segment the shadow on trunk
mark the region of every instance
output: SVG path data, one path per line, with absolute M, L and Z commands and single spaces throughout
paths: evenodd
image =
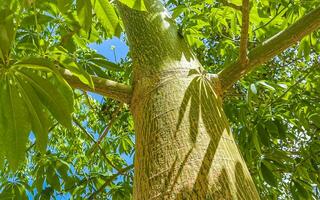
M 163 191 L 163 198 L 169 197 L 172 200 L 172 192 L 176 186 L 177 181 L 185 165 L 190 164 L 190 156 L 192 152 L 197 146 L 197 141 L 201 134 L 208 134 L 210 140 L 206 147 L 204 156 L 202 158 L 201 164 L 197 170 L 197 174 L 195 180 L 191 180 L 193 185 L 188 184 L 188 188 L 182 188 L 179 193 L 175 195 L 174 199 L 206 199 L 210 200 L 221 199 L 255 199 L 256 195 L 255 191 L 251 192 L 251 188 L 255 188 L 253 182 L 246 177 L 241 163 L 237 161 L 235 156 L 227 168 L 216 168 L 219 164 L 213 162 L 218 160 L 231 159 L 227 157 L 218 157 L 226 154 L 216 155 L 218 149 L 221 149 L 221 138 L 227 139 L 225 135 L 230 135 L 229 126 L 226 118 L 222 109 L 222 103 L 211 82 L 206 78 L 205 74 L 202 74 L 195 70 L 191 70 L 189 75 L 194 77 L 191 81 L 186 91 L 180 107 L 178 121 L 175 133 L 177 133 L 186 116 L 189 124 L 189 140 L 191 147 L 180 164 L 177 173 L 173 172 L 178 162 L 175 161 L 172 166 Z M 210 173 L 214 173 L 214 181 L 210 180 Z M 176 177 L 172 177 L 174 173 Z
M 200 171 L 199 171 L 197 180 L 194 185 L 194 188 L 191 190 L 187 188 L 182 189 L 177 195 L 175 199 L 178 200 L 235 200 L 233 199 L 242 200 L 258 200 L 255 192 L 250 189 L 255 187 L 252 181 L 246 177 L 242 166 L 240 162 L 237 162 L 234 169 L 234 177 L 230 177 L 230 176 L 225 168 L 222 169 L 217 180 L 219 183 L 219 185 L 213 185 L 210 189 L 208 182 L 207 177 L 209 170 L 201 167 Z M 204 162 L 208 161 L 210 156 L 205 155 Z M 232 184 L 235 184 L 236 188 L 236 192 L 232 190 Z
M 217 146 L 218 143 L 223 131 L 227 129 L 228 126 L 221 120 L 223 113 L 221 100 L 217 94 L 211 82 L 207 79 L 206 74 L 203 74 L 194 69 L 189 71 L 189 76 L 194 76 L 188 87 L 186 91 L 180 107 L 179 114 L 178 122 L 176 126 L 176 132 L 178 131 L 188 107 L 189 107 L 189 114 L 188 118 L 190 126 L 189 131 L 189 135 L 191 143 L 195 143 L 199 132 L 199 128 L 200 120 L 202 120 L 207 133 L 214 142 L 213 146 Z M 224 123 L 216 123 L 218 122 L 222 122 Z
M 189 76 L 194 76 L 186 90 L 185 94 L 180 107 L 178 121 L 176 128 L 176 132 L 178 131 L 181 124 L 186 113 L 188 113 L 189 129 L 189 135 L 190 143 L 192 143 L 192 147 L 186 155 L 183 162 L 180 164 L 179 169 L 170 190 L 166 192 L 169 196 L 175 185 L 188 158 L 196 144 L 199 133 L 199 125 L 201 121 L 204 126 L 206 134 L 210 135 L 210 141 L 208 145 L 196 178 L 191 191 L 184 191 L 177 195 L 177 199 L 206 199 L 210 192 L 208 176 L 222 133 L 228 129 L 225 123 L 217 123 L 223 112 L 222 110 L 221 101 L 214 90 L 211 82 L 206 78 L 205 74 L 202 74 L 196 70 L 190 70 Z M 223 180 L 225 181 L 227 174 L 225 170 L 222 170 L 219 179 Z M 224 192 L 228 193 L 229 195 L 223 195 L 224 197 L 229 196 L 230 189 L 224 187 Z M 175 169 L 175 161 L 171 169 Z M 217 114 L 212 113 L 218 113 L 219 118 L 215 117 Z

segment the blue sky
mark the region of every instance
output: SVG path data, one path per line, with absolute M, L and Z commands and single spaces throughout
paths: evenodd
M 125 57 L 127 54 L 129 49 L 125 42 L 123 37 L 119 38 L 114 37 L 114 38 L 107 40 L 103 41 L 101 44 L 93 43 L 89 44 L 89 47 L 96 50 L 98 53 L 104 56 L 110 61 L 115 62 L 119 62 L 120 59 Z M 114 55 L 114 51 L 116 52 L 116 60 L 114 56 Z M 111 48 L 114 47 L 114 50 Z
M 120 60 L 126 57 L 127 53 L 128 53 L 129 49 L 125 42 L 124 38 L 122 36 L 120 39 L 116 37 L 111 38 L 113 39 L 103 41 L 101 44 L 94 43 L 90 44 L 89 43 L 89 47 L 96 50 L 97 52 L 105 57 L 110 61 L 111 61 L 115 63 L 119 63 Z M 98 101 L 101 102 L 103 101 L 103 97 L 100 95 L 90 92 L 88 94 Z M 133 163 L 133 159 L 132 157 L 124 156 L 124 158 L 128 164 L 132 164 Z
M 125 42 L 123 37 L 120 38 L 114 37 L 112 39 L 106 40 L 101 43 L 102 44 L 93 43 L 89 44 L 89 47 L 96 50 L 97 52 L 105 57 L 110 61 L 117 63 L 122 59 L 120 58 L 125 58 L 129 50 L 129 49 Z M 89 93 L 90 97 L 91 96 L 100 102 L 101 102 L 103 98 L 100 95 L 92 93 Z
M 95 43 L 89 44 L 89 47 L 96 50 L 97 52 L 105 57 L 110 61 L 114 62 L 115 63 L 119 63 L 120 60 L 126 57 L 127 53 L 128 53 L 129 49 L 125 42 L 123 37 L 119 38 L 114 37 L 113 39 L 107 40 L 104 41 L 100 44 Z M 88 94 L 100 102 L 102 102 L 104 98 L 100 95 L 90 92 Z M 123 157 L 129 165 L 133 163 L 133 158 L 134 157 L 123 154 Z

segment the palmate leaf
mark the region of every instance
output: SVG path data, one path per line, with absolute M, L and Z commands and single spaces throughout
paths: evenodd
M 21 92 L 18 87 L 14 76 L 10 72 L 2 77 L 3 81 L 2 82 L 1 92 L 2 122 L 2 128 L 5 128 L 1 130 L 2 136 L 1 140 L 3 140 L 4 144 L 2 147 L 5 153 L 10 165 L 13 169 L 17 168 L 19 161 L 24 160 L 25 156 L 26 145 L 28 138 L 29 133 L 31 129 L 31 124 L 29 121 L 29 114 L 26 106 L 22 97 Z
M 27 195 L 27 191 L 26 187 L 24 183 L 17 182 L 13 183 L 8 181 L 4 183 L 0 189 L 1 189 L 0 199 L 17 199 L 26 200 L 28 199 Z
M 71 87 L 56 73 L 53 65 L 47 59 L 28 59 L 15 63 L 8 69 L 1 69 L 0 74 L 0 146 L 0 159 L 5 156 L 8 160 L 11 168 L 16 169 L 25 157 L 26 145 L 30 131 L 34 131 L 36 138 L 38 150 L 45 152 L 48 137 L 49 121 L 49 112 L 64 126 L 71 128 L 71 114 L 73 110 L 73 93 Z
M 26 58 L 15 63 L 11 68 L 14 69 L 19 68 L 19 67 L 32 69 L 48 71 L 52 71 L 58 74 L 56 68 L 55 70 L 55 66 L 51 62 L 46 59 L 40 58 L 34 57 L 36 58 L 30 57 L 28 58 Z
M 87 31 L 88 32 L 91 26 L 92 20 L 92 6 L 90 1 L 88 0 L 78 0 L 76 1 L 77 13 L 79 20 L 80 25 L 84 28 L 83 29 Z
M 15 33 L 14 28 L 13 17 L 13 13 L 8 9 L 4 9 L 0 8 L 0 44 L 1 42 L 0 49 L 0 59 L 4 62 L 7 57 L 9 56 L 9 52 L 12 45 L 13 40 Z
M 21 86 L 22 94 L 30 114 L 32 129 L 35 134 L 37 141 L 36 145 L 41 152 L 44 153 L 46 148 L 46 146 L 48 139 L 47 133 L 49 128 L 49 122 L 48 113 L 43 105 L 40 101 L 39 99 L 34 92 L 32 86 L 29 85 L 31 84 L 24 84 L 23 80 L 20 77 L 16 80 L 18 81 L 20 86 Z
M 19 69 L 19 75 L 31 85 L 40 100 L 57 120 L 63 125 L 70 128 L 71 126 L 71 117 L 72 107 L 69 106 L 73 103 L 70 103 L 68 97 L 63 94 L 51 83 L 47 80 L 39 76 L 35 73 L 30 71 L 30 70 L 21 69 L 20 71 Z
M 12 67 L 20 76 L 19 77 L 23 79 L 29 83 L 38 96 L 42 103 L 61 124 L 67 127 L 71 128 L 71 115 L 73 108 L 73 93 L 71 88 L 63 78 L 62 78 L 52 62 L 50 60 L 42 58 L 28 58 L 14 64 Z M 37 75 L 38 70 L 50 72 L 46 78 L 38 74 Z M 37 71 L 32 71 L 27 69 L 34 69 Z
M 121 30 L 121 28 L 119 18 L 116 13 L 114 7 L 110 4 L 108 0 L 91 0 L 92 6 L 99 20 L 102 25 L 111 36 L 120 36 Z

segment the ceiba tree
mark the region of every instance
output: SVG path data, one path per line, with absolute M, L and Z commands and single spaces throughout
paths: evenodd
M 144 2 L 118 1 L 115 4 L 124 27 L 131 53 L 133 76 L 131 85 L 127 85 L 96 76 L 89 75 L 72 65 L 71 61 L 67 65 L 57 67 L 55 62 L 69 59 L 60 55 L 51 57 L 50 65 L 41 58 L 10 60 L 11 37 L 10 29 L 6 29 L 7 38 L 2 37 L 1 58 L 3 63 L 0 69 L 2 104 L 13 101 L 16 106 L 8 108 L 2 107 L 1 113 L 11 113 L 1 115 L 0 122 L 3 138 L 9 138 L 2 141 L 21 147 L 25 142 L 16 140 L 23 133 L 25 141 L 30 130 L 34 131 L 38 140 L 46 128 L 42 120 L 43 115 L 39 110 L 47 108 L 60 123 L 69 126 L 70 116 L 72 104 L 68 98 L 68 86 L 97 93 L 130 105 L 130 110 L 133 116 L 136 136 L 133 193 L 134 199 L 260 199 L 245 162 L 233 138 L 229 124 L 223 109 L 223 93 L 243 76 L 280 53 L 320 27 L 320 7 L 316 8 L 282 31 L 253 48 L 248 50 L 248 39 L 250 0 L 243 0 L 241 6 L 222 1 L 227 5 L 241 11 L 242 15 L 239 55 L 237 60 L 223 69 L 217 74 L 210 74 L 205 71 L 183 36 L 179 32 L 176 24 L 160 0 L 144 0 Z M 109 8 L 103 0 L 92 0 L 91 2 L 79 1 L 84 3 L 78 12 L 91 13 L 92 7 L 104 26 L 108 27 L 113 24 L 98 13 Z M 2 155 L 6 157 L 11 165 L 16 165 L 22 156 L 15 156 L 15 147 L 2 148 Z M 8 17 L 0 23 L 5 27 L 10 26 Z M 52 95 L 58 95 L 60 100 L 55 102 L 50 99 Z M 86 17 L 79 21 L 87 29 Z M 66 104 L 69 109 L 58 109 L 61 104 Z M 28 122 L 21 122 L 31 115 L 32 120 Z M 30 98 L 20 99 L 19 95 Z M 50 84 L 47 83 L 47 78 L 51 80 Z M 42 72 L 37 74 L 37 70 Z

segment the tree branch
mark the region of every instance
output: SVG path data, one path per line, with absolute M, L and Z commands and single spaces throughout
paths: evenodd
M 132 92 L 132 88 L 130 86 L 110 80 L 99 77 L 97 77 L 91 76 L 94 84 L 94 89 L 89 86 L 81 82 L 77 77 L 73 76 L 71 72 L 69 70 L 65 69 L 60 69 L 60 71 L 65 80 L 73 87 L 76 88 L 97 93 L 104 96 L 109 97 L 124 103 L 130 104 Z
M 80 128 L 83 133 L 85 133 L 88 138 L 95 144 L 96 144 L 96 142 L 93 137 L 81 124 L 76 118 L 73 118 L 73 122 Z M 99 143 L 98 145 L 97 145 L 102 155 L 110 166 L 117 170 L 119 172 L 122 170 L 120 169 L 113 164 L 111 160 L 107 157 L 107 155 L 104 150 L 100 145 Z
M 305 36 L 316 30 L 320 27 L 320 6 L 306 15 L 290 26 L 284 31 L 280 32 L 249 52 L 248 57 L 249 61 L 247 65 L 241 65 L 239 60 L 231 64 L 225 68 L 218 74 L 221 81 L 221 86 L 223 91 L 229 88 L 235 82 L 259 65 L 262 64 L 283 51 L 300 40 Z
M 242 0 L 242 20 L 241 37 L 240 44 L 239 57 L 239 61 L 241 65 L 246 65 L 248 62 L 247 52 L 248 42 L 248 38 L 249 20 L 249 0 Z
M 121 110 L 123 106 L 123 104 L 121 104 L 113 113 L 110 121 L 104 129 L 100 135 L 100 136 L 97 142 L 95 142 L 95 143 L 88 151 L 89 156 L 94 150 L 95 150 L 97 146 L 99 146 L 102 141 L 106 136 L 109 131 L 114 123 L 115 123 L 116 119 L 118 119 L 119 116 L 118 115 Z
M 270 105 L 269 103 L 268 107 L 272 107 L 272 105 L 284 97 L 287 93 L 293 89 L 299 84 L 303 81 L 314 71 L 317 66 L 314 66 L 309 69 L 305 71 L 307 71 L 307 73 L 305 74 L 300 78 L 292 85 L 284 92 L 274 100 L 270 102 Z
M 81 186 L 81 185 L 86 183 L 98 177 L 95 176 L 92 176 L 88 178 L 84 178 L 77 183 L 72 186 L 68 188 L 65 188 L 65 191 L 70 191 L 77 187 Z M 133 165 L 130 165 L 123 168 L 118 171 L 122 171 L 120 172 L 119 172 L 115 174 L 114 174 L 105 181 L 110 181 L 110 179 L 114 180 L 114 179 L 123 174 L 125 174 L 125 173 L 133 168 Z
M 107 186 L 111 184 L 113 180 L 123 173 L 128 171 L 132 169 L 133 167 L 133 165 L 130 165 L 124 168 L 120 171 L 118 173 L 114 174 L 107 179 L 103 185 L 99 188 L 98 189 L 98 190 L 91 194 L 88 199 L 94 199 L 95 196 L 104 190 Z

